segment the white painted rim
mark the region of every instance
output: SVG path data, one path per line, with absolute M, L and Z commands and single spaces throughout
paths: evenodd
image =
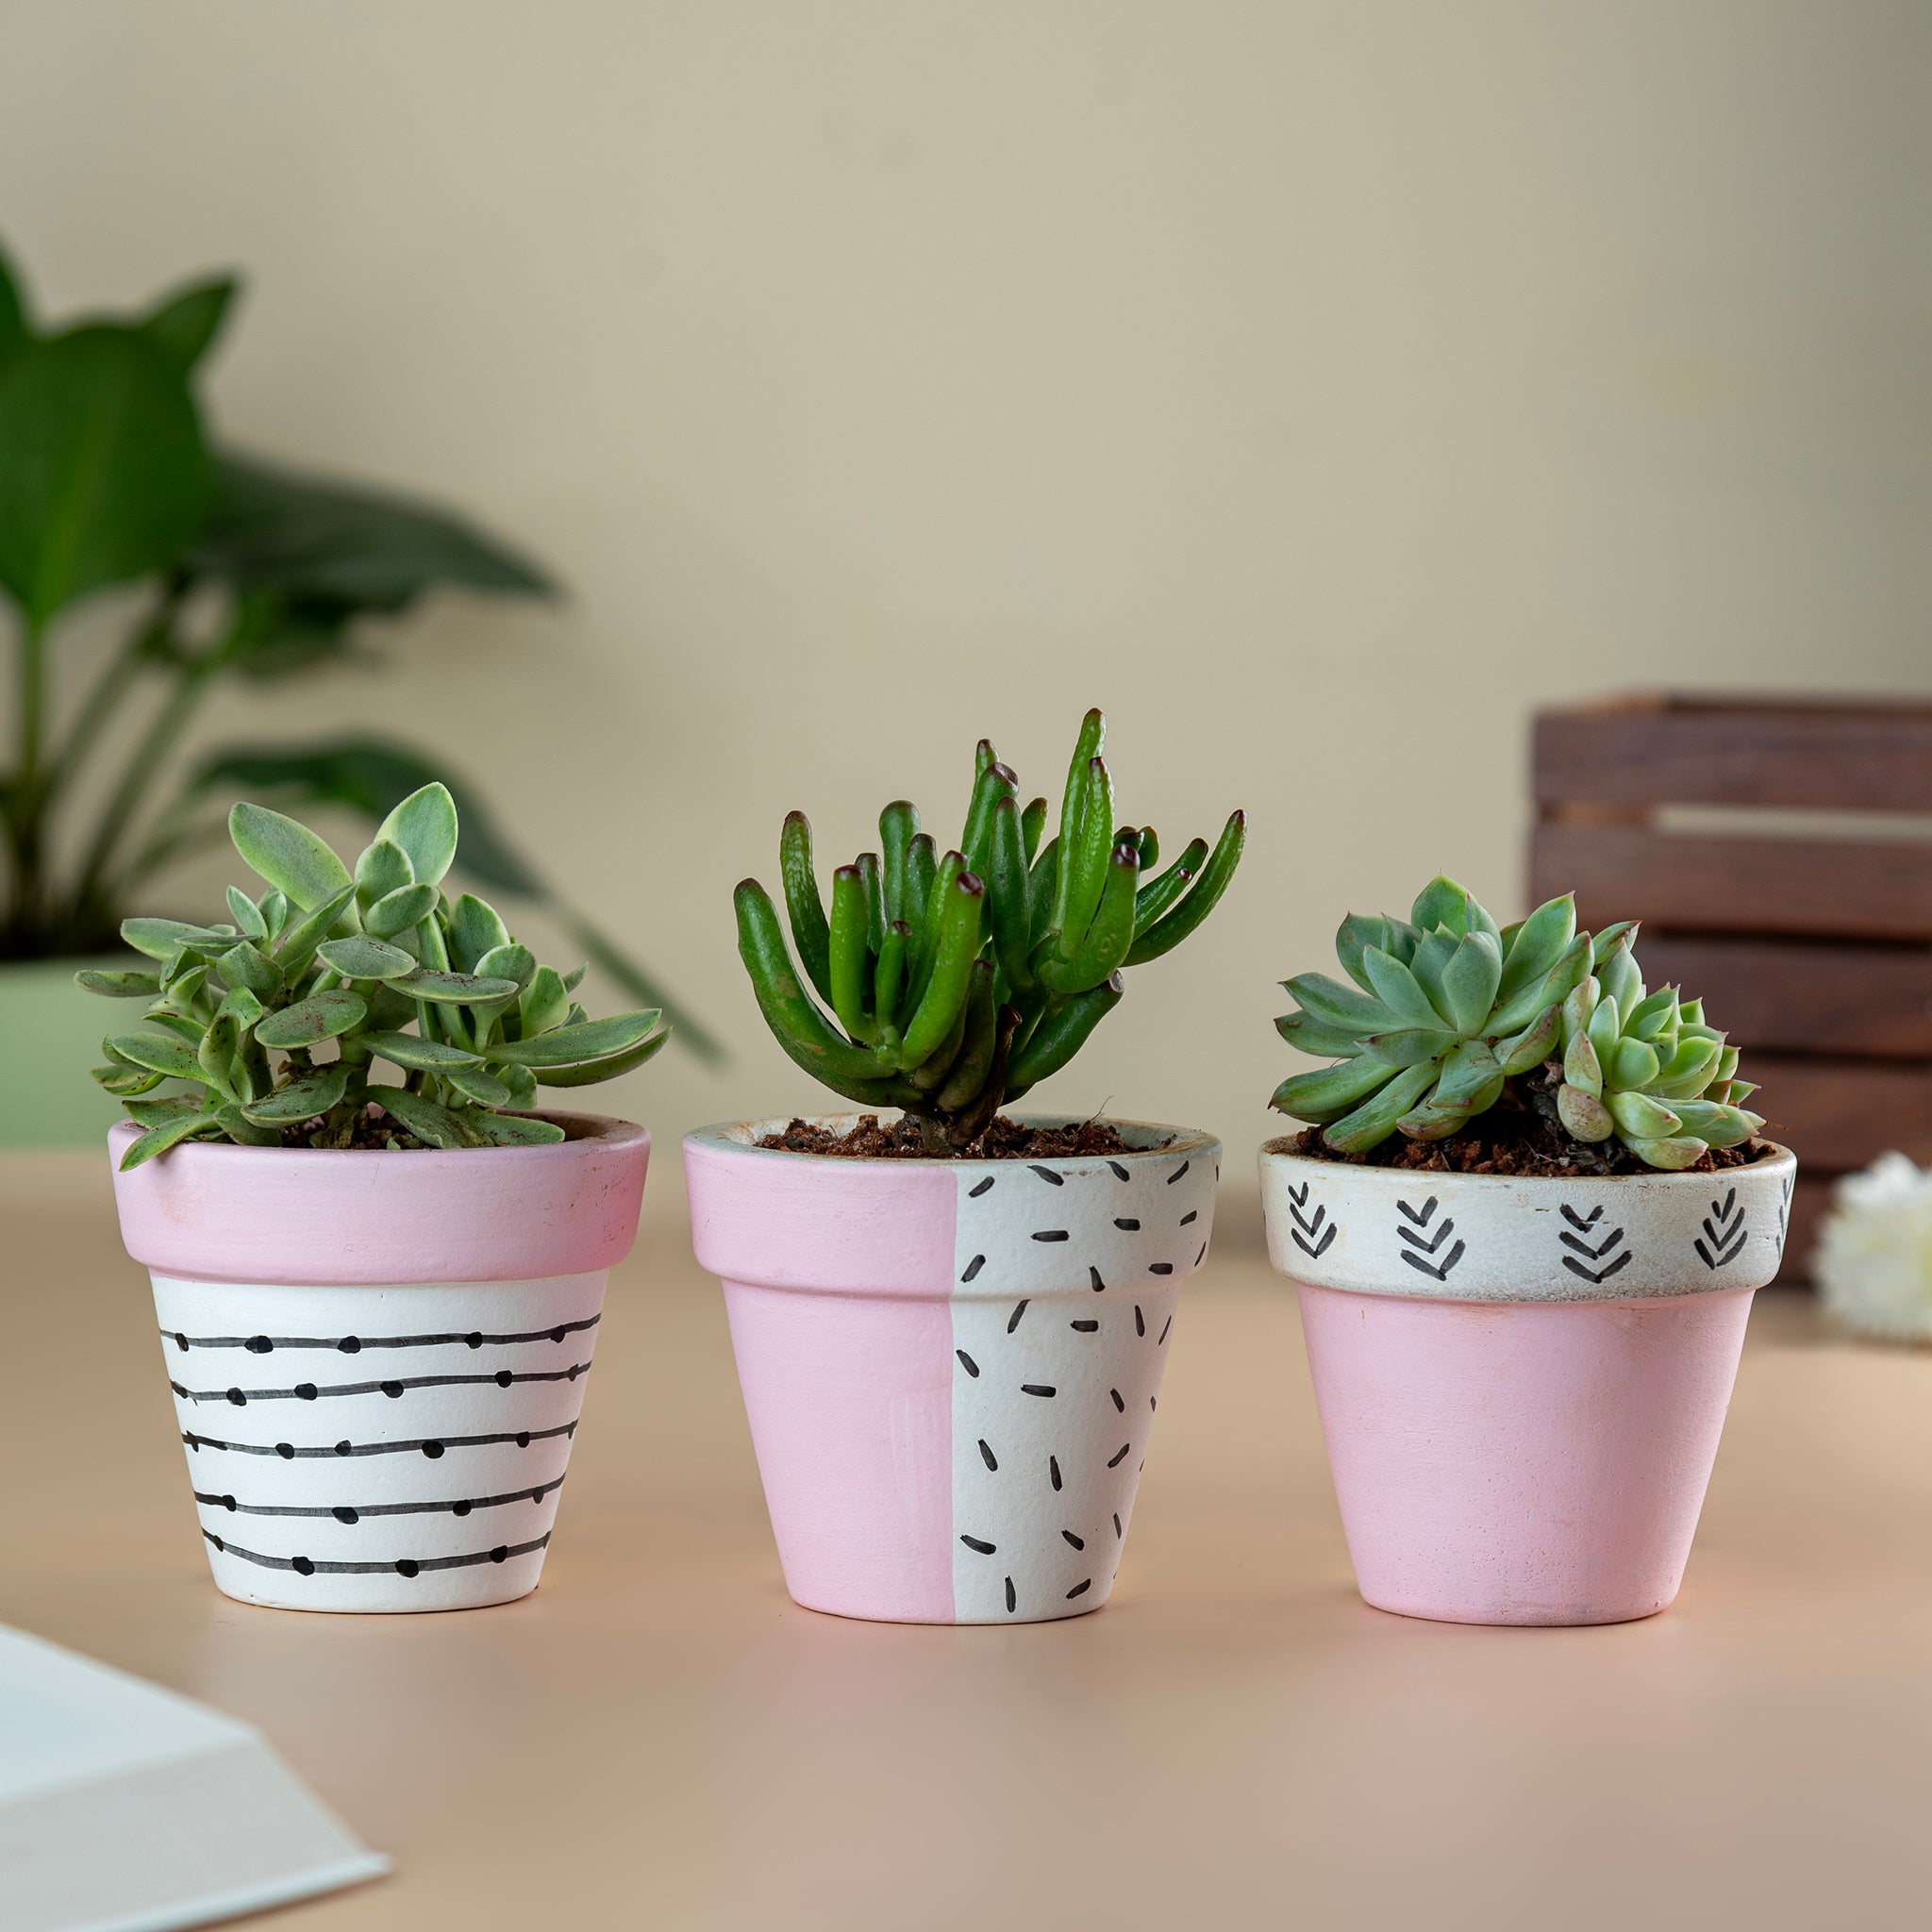
M 1278 1271 L 1307 1285 L 1384 1296 L 1435 1301 L 1573 1303 L 1671 1297 L 1759 1288 L 1774 1276 L 1782 1257 L 1797 1161 L 1784 1147 L 1747 1166 L 1701 1174 L 1663 1173 L 1596 1179 L 1467 1175 L 1357 1166 L 1291 1154 L 1278 1141 L 1262 1147 L 1259 1171 L 1271 1260 Z

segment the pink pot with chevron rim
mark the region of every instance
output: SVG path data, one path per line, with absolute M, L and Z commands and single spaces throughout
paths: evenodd
M 650 1145 L 644 1128 L 597 1116 L 551 1113 L 569 1137 L 554 1145 L 446 1151 L 328 1151 L 187 1142 L 126 1174 L 118 1163 L 139 1129 L 121 1123 L 108 1135 L 124 1243 L 151 1272 L 160 1337 L 200 1524 L 217 1587 L 242 1602 L 290 1608 L 386 1612 L 465 1608 L 508 1601 L 536 1589 L 554 1523 L 602 1315 L 607 1274 L 634 1241 Z
M 1117 1121 L 1127 1153 L 1044 1161 L 827 1158 L 758 1148 L 784 1119 L 703 1128 L 683 1142 L 696 1254 L 722 1280 L 740 1379 L 787 1587 L 801 1606 L 849 1617 L 913 1623 L 1009 1623 L 1074 1616 L 1100 1607 L 1109 1597 L 1152 1429 L 1181 1282 L 1203 1263 L 1209 1242 L 1221 1146 L 1209 1135 Z M 818 1123 L 844 1132 L 856 1115 Z
M 1297 1283 L 1309 1365 L 1345 1534 L 1362 1597 L 1379 1608 L 1427 1619 L 1483 1624 L 1586 1624 L 1635 1620 L 1666 1608 L 1680 1586 L 1735 1378 L 1754 1291 L 1777 1273 L 1796 1162 L 1784 1148 L 1715 1174 L 1657 1174 L 1593 1180 L 1465 1175 L 1360 1166 L 1294 1156 L 1284 1140 L 1262 1149 L 1260 1170 L 1271 1260 Z

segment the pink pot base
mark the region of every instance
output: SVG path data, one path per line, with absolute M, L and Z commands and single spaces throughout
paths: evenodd
M 1436 1621 L 1506 1624 L 1596 1624 L 1647 1618 L 1671 1605 L 1680 1586 L 1737 1372 L 1754 1290 L 1615 1302 L 1456 1302 L 1375 1295 L 1297 1284 L 1310 1370 L 1349 1549 L 1362 1597 L 1380 1610 Z

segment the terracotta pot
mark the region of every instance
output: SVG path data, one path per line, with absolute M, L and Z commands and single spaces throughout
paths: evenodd
M 1131 1153 L 1039 1162 L 835 1158 L 758 1149 L 757 1139 L 788 1124 L 778 1120 L 704 1128 L 684 1141 L 696 1256 L 722 1279 L 740 1378 L 787 1587 L 801 1606 L 850 1617 L 917 1623 L 1008 1623 L 1074 1616 L 1100 1607 L 1110 1594 L 1151 1432 L 1181 1281 L 1202 1265 L 1209 1241 L 1221 1146 L 1205 1133 L 1115 1122 Z M 856 1115 L 818 1123 L 843 1133 Z
M 1754 1292 L 1778 1270 L 1796 1162 L 1787 1150 L 1716 1174 L 1658 1174 L 1592 1181 L 1460 1175 L 1362 1167 L 1291 1156 L 1281 1141 L 1262 1149 L 1260 1170 L 1271 1259 L 1297 1282 L 1310 1368 L 1341 1512 L 1361 1595 L 1377 1607 L 1417 1617 L 1482 1624 L 1586 1624 L 1645 1618 L 1676 1596 L 1718 1445 Z
M 597 1116 L 553 1114 L 571 1138 L 548 1146 L 453 1151 L 340 1152 L 185 1143 L 125 1174 L 118 1160 L 139 1129 L 125 1122 L 108 1134 L 122 1231 L 128 1253 L 149 1268 L 176 1414 L 215 1584 L 231 1598 L 277 1607 L 384 1612 L 472 1607 L 516 1599 L 537 1587 L 581 1408 L 609 1270 L 634 1241 L 650 1142 L 644 1128 Z

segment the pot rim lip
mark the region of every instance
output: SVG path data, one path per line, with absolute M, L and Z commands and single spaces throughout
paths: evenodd
M 408 1159 L 421 1153 L 454 1158 L 513 1156 L 554 1162 L 578 1158 L 589 1149 L 603 1151 L 650 1142 L 647 1127 L 617 1117 L 558 1109 L 532 1109 L 547 1120 L 584 1130 L 560 1142 L 478 1148 L 425 1149 L 353 1148 L 339 1149 L 249 1147 L 227 1141 L 187 1141 L 170 1149 L 162 1158 L 170 1164 L 186 1158 L 192 1166 L 204 1166 L 211 1160 L 228 1168 L 244 1161 L 272 1163 L 275 1171 L 287 1171 L 295 1163 L 325 1172 L 339 1171 L 342 1163 L 387 1158 Z M 120 1177 L 119 1158 L 127 1144 L 142 1131 L 137 1123 L 125 1117 L 109 1125 L 107 1137 L 116 1176 Z
M 1584 1176 L 1486 1174 L 1368 1166 L 1290 1152 L 1283 1142 L 1296 1136 L 1280 1136 L 1261 1145 L 1257 1161 L 1262 1173 L 1272 1166 L 1303 1169 L 1341 1178 L 1352 1176 L 1386 1176 L 1411 1185 L 1425 1179 L 1430 1186 L 1454 1185 L 1466 1188 L 1512 1189 L 1523 1187 L 1575 1190 L 1581 1183 L 1592 1189 L 1619 1189 L 1632 1185 L 1703 1188 L 1725 1175 L 1769 1174 L 1796 1170 L 1797 1157 L 1787 1145 L 1766 1141 L 1769 1153 L 1742 1166 L 1702 1172 L 1655 1170 L 1641 1174 Z
M 1045 1157 L 1036 1163 L 1024 1158 L 838 1157 L 786 1149 L 758 1147 L 748 1137 L 754 1129 L 769 1132 L 797 1117 L 815 1126 L 855 1123 L 863 1115 L 891 1112 L 890 1108 L 857 1108 L 836 1112 L 774 1115 L 715 1123 L 689 1130 L 683 1137 L 683 1148 L 774 1161 L 808 1162 L 825 1169 L 952 1172 L 976 1168 L 1005 1169 L 1032 1165 L 1050 1167 L 1113 1160 L 1142 1161 L 1204 1155 L 1222 1146 L 1218 1135 L 1172 1124 L 1097 1114 L 1057 1112 L 1011 1112 L 1005 1116 L 1024 1126 L 1065 1126 L 1094 1119 L 1122 1130 L 1134 1129 L 1171 1137 L 1159 1145 L 1128 1148 L 1116 1155 L 1093 1153 Z

